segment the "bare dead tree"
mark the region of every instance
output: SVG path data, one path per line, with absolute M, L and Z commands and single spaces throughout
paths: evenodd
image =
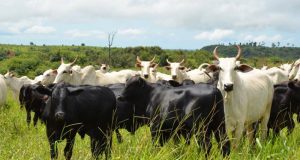
M 115 31 L 116 32 L 112 32 L 108 33 L 108 53 L 109 63 L 108 61 L 109 65 L 113 65 L 110 63 L 112 62 L 111 59 L 111 47 L 113 44 L 114 38 L 117 32 Z

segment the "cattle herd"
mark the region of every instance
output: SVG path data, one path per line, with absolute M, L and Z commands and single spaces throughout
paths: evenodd
M 171 74 L 165 74 L 157 71 L 158 66 L 155 62 L 155 57 L 149 61 L 144 61 L 137 57 L 135 66 L 141 69 L 137 71 L 128 69 L 110 72 L 108 65 L 103 64 L 98 71 L 92 66 L 82 67 L 75 65 L 77 58 L 71 63 L 65 63 L 63 58 L 58 69 L 45 71 L 43 75 L 37 76 L 33 81 L 25 76 L 19 78 L 15 77 L 13 73 L 8 71 L 5 75 L 0 77 L 0 106 L 6 102 L 7 88 L 11 89 L 16 99 L 19 99 L 21 107 L 25 107 L 27 115 L 27 124 L 30 125 L 32 111 L 34 114 L 33 123 L 35 127 L 39 119 L 46 125 L 46 134 L 49 141 L 51 158 L 54 159 L 58 157 L 56 142 L 66 139 L 66 145 L 64 151 L 65 158 L 70 160 L 75 139 L 77 132 L 82 138 L 87 134 L 91 141 L 91 150 L 93 157 L 97 157 L 103 153 L 109 159 L 112 142 L 112 133 L 116 132 L 118 143 L 123 141 L 119 129 L 123 128 L 133 134 L 140 126 L 149 125 L 153 144 L 162 146 L 172 138 L 176 144 L 182 137 L 188 145 L 193 135 L 198 145 L 204 150 L 207 156 L 212 146 L 211 139 L 213 134 L 224 157 L 230 155 L 230 149 L 237 147 L 241 138 L 245 135 L 249 136 L 249 140 L 252 144 L 258 130 L 262 139 L 269 138 L 271 128 L 276 137 L 284 127 L 288 127 L 288 133 L 292 132 L 295 125 L 293 114 L 297 115 L 296 121 L 300 122 L 300 76 L 300 59 L 290 64 L 284 64 L 278 67 L 257 69 L 245 64 L 241 64 L 239 60 L 242 53 L 241 48 L 237 46 L 238 51 L 236 57 L 226 58 L 218 57 L 217 46 L 213 53 L 215 60 L 213 64 L 205 63 L 200 65 L 197 69 L 191 70 L 183 66 L 184 60 L 180 62 L 171 62 L 167 59 L 169 65 L 165 67 Z

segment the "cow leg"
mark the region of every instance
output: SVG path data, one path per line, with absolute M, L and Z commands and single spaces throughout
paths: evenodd
M 200 133 L 200 135 L 198 135 L 197 140 L 200 147 L 200 148 L 205 149 L 205 157 L 207 158 L 212 146 L 210 139 L 211 139 L 211 133 L 212 133 L 210 129 L 209 129 L 204 133 Z
M 268 124 L 269 119 L 270 115 L 268 114 L 266 114 L 261 121 L 261 125 L 262 139 L 265 140 L 267 136 Z
M 247 124 L 247 134 L 249 141 L 249 143 L 253 145 L 255 143 L 254 139 L 255 133 L 254 134 L 255 130 L 253 128 L 253 124 L 249 124 L 248 126 Z
M 292 133 L 294 129 L 295 125 L 294 121 L 293 121 L 292 117 L 289 117 L 288 124 L 287 128 L 288 126 L 288 135 Z
M 28 127 L 30 126 L 31 119 L 31 115 L 30 110 L 26 110 L 27 115 L 27 119 L 26 119 Z
M 95 138 L 91 136 L 91 150 L 92 154 L 95 159 L 98 159 L 98 156 L 104 152 L 105 150 L 106 159 L 109 159 L 111 156 L 111 152 L 110 148 L 112 143 L 112 139 L 111 135 L 105 135 L 102 133 L 98 133 Z M 108 136 L 110 137 L 107 137 Z
M 222 153 L 223 157 L 224 157 L 230 154 L 230 142 L 226 132 L 225 125 L 224 127 L 223 125 L 219 127 L 214 133 L 216 139 L 218 143 L 219 147 L 220 148 L 222 149 Z
M 34 115 L 33 122 L 35 127 L 36 127 L 38 119 L 38 114 L 36 112 Z
M 48 126 L 47 128 L 47 135 L 50 146 L 50 153 L 51 159 L 57 159 L 58 155 L 56 142 L 57 138 L 55 131 L 54 132 L 51 128 L 50 130 Z
M 239 142 L 242 136 L 244 129 L 244 123 L 241 123 L 239 122 L 236 127 L 234 131 L 233 138 L 233 148 L 237 148 L 239 144 Z
M 121 133 L 120 134 L 119 129 L 117 129 L 115 130 L 118 142 L 118 143 L 122 143 L 123 141 Z
M 75 139 L 76 133 L 74 134 L 75 133 L 71 133 L 67 136 L 66 140 L 66 142 L 67 140 L 66 145 L 64 149 L 64 155 L 66 159 L 66 160 L 70 160 L 72 156 L 72 153 Z

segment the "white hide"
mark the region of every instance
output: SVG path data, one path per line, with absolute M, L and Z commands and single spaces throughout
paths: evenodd
M 203 63 L 205 64 L 201 64 L 199 67 L 199 68 L 191 70 L 191 71 L 186 72 L 187 76 L 196 83 L 200 83 L 201 82 L 205 83 L 213 77 L 212 73 L 207 73 L 205 73 L 205 66 L 206 66 L 210 65 L 207 63 Z M 207 74 L 208 74 L 210 75 L 208 76 Z
M 170 66 L 166 66 L 167 69 L 170 70 L 171 74 L 171 78 L 179 83 L 181 83 L 184 81 L 182 80 L 190 79 L 187 74 L 186 71 L 186 67 L 185 67 L 181 65 L 184 61 L 183 59 L 181 62 L 177 63 L 178 62 L 169 62 L 167 59 L 167 61 L 169 65 Z
M 138 74 L 139 74 L 138 71 L 131 70 L 127 69 L 128 70 L 122 70 L 118 71 L 110 72 L 103 74 L 105 73 L 99 73 L 99 71 L 96 75 L 96 85 L 104 85 L 120 83 L 125 83 L 127 79 Z
M 95 85 L 96 83 L 96 75 L 95 68 L 92 66 L 86 66 L 85 68 L 81 69 L 80 66 L 77 65 L 73 66 L 74 62 L 75 63 L 76 59 L 71 63 L 65 64 L 62 59 L 62 63 L 61 64 L 57 70 L 57 75 L 53 83 L 65 82 L 74 85 Z
M 41 82 L 42 85 L 48 85 L 54 82 L 55 78 L 57 74 L 57 71 L 56 70 L 48 69 L 50 70 L 46 70 L 43 74 L 36 77 L 35 77 L 34 81 L 37 82 Z
M 13 91 L 14 97 L 14 98 L 18 100 L 19 94 L 21 87 L 25 84 L 34 84 L 38 82 L 35 81 L 30 79 L 26 76 L 23 76 L 19 78 L 15 77 L 12 73 L 8 71 L 4 76 L 4 80 L 5 80 L 7 86 Z
M 4 105 L 6 103 L 7 93 L 7 88 L 6 83 L 4 79 L 3 75 L 0 74 L 0 107 Z
M 140 59 L 137 55 L 136 63 L 136 67 L 138 67 L 142 69 L 139 72 L 140 76 L 148 82 L 152 83 L 156 82 L 156 76 L 153 76 L 152 71 L 150 71 L 150 68 L 155 68 L 156 64 L 154 63 L 155 57 L 154 55 L 154 58 L 150 61 L 144 61 L 140 60 Z
M 260 70 L 255 69 L 247 73 L 245 69 L 242 73 L 242 68 L 237 66 L 236 60 L 237 58 L 217 58 L 219 61 L 218 70 L 220 70 L 219 75 L 218 87 L 221 91 L 224 97 L 224 102 L 225 120 L 226 128 L 228 132 L 233 132 L 234 143 L 235 147 L 238 143 L 242 135 L 245 128 L 251 129 L 254 122 L 261 121 L 261 129 L 263 134 L 263 138 L 265 138 L 267 130 L 267 124 L 269 119 L 272 102 L 273 94 L 273 83 L 267 75 Z M 230 85 L 231 83 L 233 86 L 233 90 L 229 91 L 225 91 L 225 85 Z M 239 53 L 237 57 L 241 56 Z
M 297 80 L 295 79 L 300 80 L 300 68 L 299 70 L 300 66 L 300 59 L 298 59 L 293 65 L 291 70 L 289 74 L 289 80 Z
M 283 72 L 283 70 L 276 67 L 272 67 L 272 68 L 265 70 L 261 70 L 269 76 L 273 83 L 274 84 L 278 84 L 282 82 L 288 81 L 289 80 L 288 75 L 284 70 Z

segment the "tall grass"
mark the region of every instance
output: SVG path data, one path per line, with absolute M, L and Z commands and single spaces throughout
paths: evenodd
M 49 146 L 44 125 L 39 123 L 35 129 L 31 123 L 31 127 L 27 127 L 25 110 L 20 108 L 18 103 L 10 95 L 8 99 L 7 105 L 0 108 L 0 160 L 13 159 L 30 159 L 39 160 L 50 159 Z M 151 159 L 155 160 L 168 159 L 185 159 L 189 160 L 194 159 L 205 159 L 204 151 L 198 149 L 194 139 L 194 137 L 190 145 L 186 145 L 182 139 L 179 144 L 175 144 L 173 141 L 169 141 L 164 147 L 153 146 L 151 139 L 150 132 L 148 127 L 141 127 L 134 136 L 124 130 L 120 130 L 123 136 L 124 142 L 120 144 L 117 143 L 116 136 L 113 137 L 112 155 L 112 159 Z M 281 159 L 299 159 L 300 155 L 300 131 L 298 123 L 292 135 L 287 135 L 286 129 L 282 131 L 280 137 L 271 139 L 271 138 L 264 142 L 257 140 L 257 144 L 254 146 L 249 145 L 247 139 L 243 139 L 239 147 L 235 150 L 231 150 L 231 154 L 227 159 Z M 78 136 L 76 137 L 72 159 L 92 159 L 90 148 L 90 141 L 87 135 L 83 140 Z M 210 155 L 207 159 L 222 159 L 222 157 L 217 144 L 215 140 L 213 140 L 213 147 Z M 64 159 L 63 152 L 65 141 L 58 144 L 59 159 Z

